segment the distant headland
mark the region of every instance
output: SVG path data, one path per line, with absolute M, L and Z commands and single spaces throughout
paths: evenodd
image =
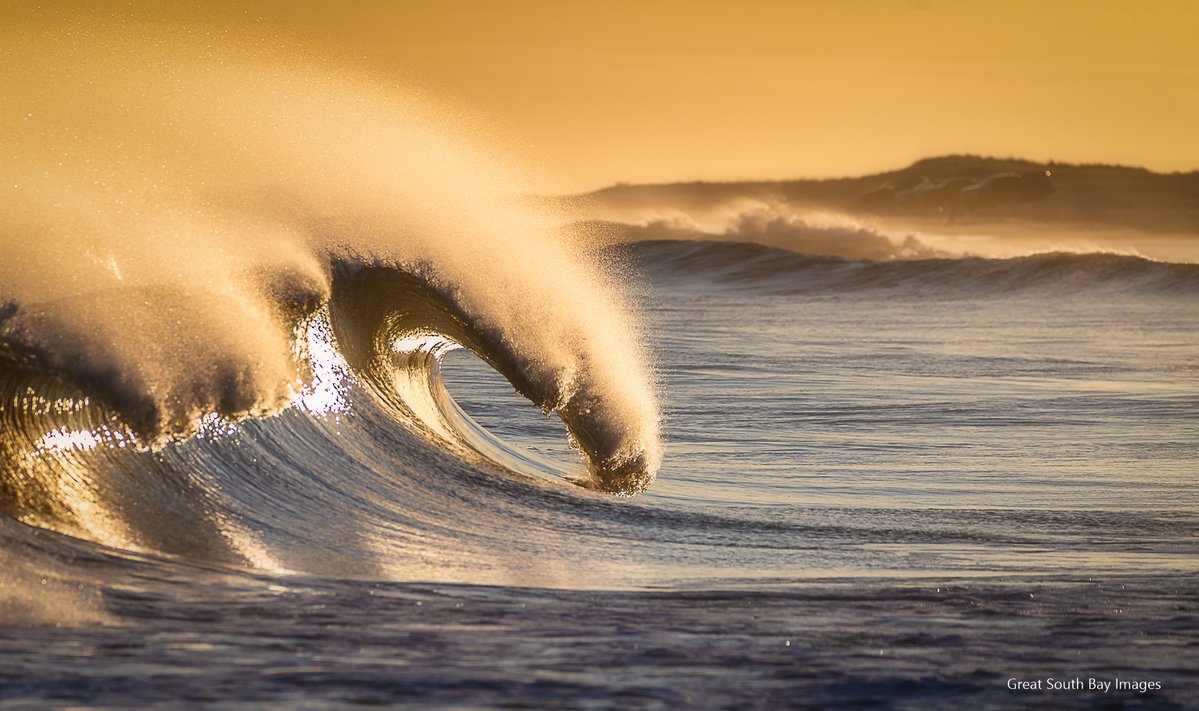
M 874 214 L 883 218 L 949 221 L 965 224 L 1019 221 L 1057 223 L 1199 235 L 1199 171 L 1164 174 L 1142 168 L 1099 164 L 1075 164 L 965 155 L 949 155 L 924 159 L 897 170 L 855 177 L 772 181 L 684 182 L 665 184 L 619 184 L 588 193 L 551 199 L 554 204 L 586 214 L 651 208 L 690 211 L 743 200 L 781 201 L 796 207 L 834 210 L 851 214 Z

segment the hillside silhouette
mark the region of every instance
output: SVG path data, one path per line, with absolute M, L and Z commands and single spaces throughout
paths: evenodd
M 951 155 L 920 160 L 902 169 L 870 175 L 843 178 L 773 181 L 695 182 L 638 185 L 620 184 L 585 194 L 555 199 L 555 203 L 581 215 L 597 217 L 630 211 L 675 209 L 689 213 L 746 200 L 782 203 L 798 208 L 828 209 L 851 214 L 922 221 L 935 220 L 969 225 L 1002 222 L 1042 222 L 1199 235 L 1199 172 L 1163 174 L 1136 167 L 1094 164 L 1041 163 L 1020 159 Z

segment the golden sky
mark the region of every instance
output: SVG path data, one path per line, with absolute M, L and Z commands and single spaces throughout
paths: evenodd
M 894 0 L 742 2 L 575 2 L 290 1 L 205 11 L 235 34 L 301 47 L 430 94 L 488 130 L 546 177 L 552 189 L 585 190 L 616 182 L 774 178 L 856 174 L 899 167 L 921 157 L 957 151 L 1075 162 L 1117 162 L 1167 171 L 1199 169 L 1199 2 Z M 96 12 L 136 14 L 127 2 L 113 2 Z M 166 18 L 186 25 L 190 17 Z

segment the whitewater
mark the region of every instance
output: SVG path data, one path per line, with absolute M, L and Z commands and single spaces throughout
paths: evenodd
M 1047 223 L 1006 224 L 1023 235 L 1018 255 L 943 224 L 940 236 L 758 197 L 685 209 L 667 201 L 608 211 L 529 200 L 519 172 L 430 102 L 314 60 L 302 62 L 185 38 L 170 43 L 62 40 L 12 32 L 0 53 L 10 77 L 0 116 L 0 500 L 0 705 L 13 708 L 174 706 L 336 708 L 352 704 L 476 707 L 999 708 L 1033 705 L 1189 708 L 1196 698 L 1199 501 L 1199 266 L 1120 250 L 1022 249 L 1028 243 L 1066 244 Z M 1122 680 L 1110 690 L 1012 687 L 1011 683 L 1048 678 Z

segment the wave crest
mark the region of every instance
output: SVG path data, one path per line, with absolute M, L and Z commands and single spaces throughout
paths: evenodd
M 658 281 L 699 288 L 711 280 L 744 289 L 771 293 L 894 292 L 906 297 L 956 298 L 1023 293 L 1074 294 L 1113 289 L 1165 296 L 1192 296 L 1199 292 L 1199 265 L 1158 262 L 1135 256 L 1105 253 L 1078 253 L 1055 252 L 1003 259 L 968 257 L 880 261 L 805 254 L 754 243 L 701 240 L 650 240 L 609 246 L 608 252 L 622 263 L 637 263 Z
M 350 364 L 383 400 L 408 413 L 412 405 L 395 396 L 394 371 L 418 369 L 427 380 L 439 350 L 456 344 L 468 349 L 506 378 L 519 393 L 547 413 L 556 411 L 587 461 L 594 478 L 588 485 L 604 491 L 631 495 L 647 488 L 661 460 L 656 417 L 628 417 L 638 409 L 625 407 L 602 368 L 588 367 L 589 356 L 578 342 L 570 358 L 541 358 L 539 350 L 523 350 L 520 337 L 468 312 L 446 294 L 453 293 L 439 278 L 378 265 L 361 267 L 340 265 L 331 303 L 332 325 L 342 352 Z M 438 348 L 426 347 L 431 335 Z M 427 418 L 417 418 L 434 428 Z
M 894 233 L 866 223 L 846 214 L 809 210 L 797 211 L 783 204 L 767 201 L 743 200 L 731 205 L 653 216 L 635 222 L 589 221 L 574 223 L 573 232 L 604 241 L 702 240 L 728 242 L 749 242 L 805 254 L 869 260 L 922 259 L 950 256 L 912 233 Z

